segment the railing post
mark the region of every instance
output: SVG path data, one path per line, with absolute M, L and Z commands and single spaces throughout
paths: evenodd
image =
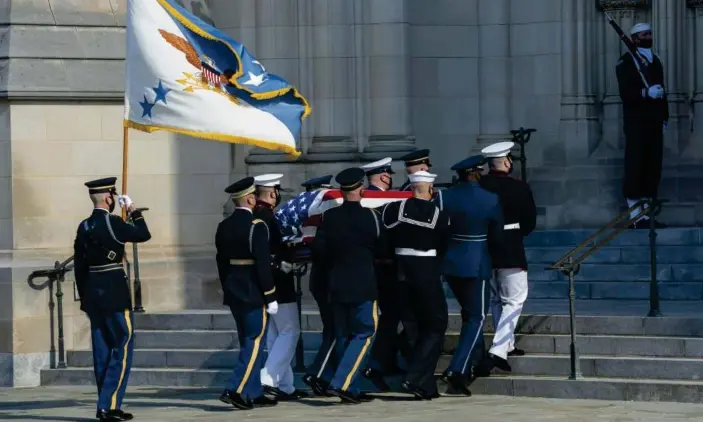
M 57 354 L 55 336 L 56 333 L 55 328 L 55 320 L 54 313 L 56 306 L 54 299 L 54 288 L 53 284 L 54 282 L 53 278 L 49 278 L 48 282 L 49 296 L 49 303 L 48 303 L 50 314 L 50 369 L 56 369 L 57 363 Z
M 656 209 L 658 206 L 656 198 L 648 201 L 649 227 L 649 238 L 650 260 L 650 309 L 647 317 L 661 317 L 659 290 L 657 276 L 657 251 L 656 240 L 657 234 L 655 224 L 655 217 L 658 213 Z
M 61 369 L 66 368 L 64 342 L 63 310 L 62 301 L 63 296 L 62 287 L 62 283 L 64 280 L 64 272 L 63 270 L 58 273 L 56 280 L 56 288 L 57 308 L 58 330 L 58 354 L 59 352 L 57 368 Z M 54 267 L 57 269 L 62 265 L 56 260 Z
M 569 265 L 568 267 L 569 287 L 569 303 L 570 325 L 570 355 L 571 371 L 569 379 L 576 380 L 581 378 L 580 364 L 579 360 L 578 351 L 576 346 L 575 325 L 575 281 L 574 283 L 575 270 L 573 264 L 573 258 L 569 257 L 568 261 Z

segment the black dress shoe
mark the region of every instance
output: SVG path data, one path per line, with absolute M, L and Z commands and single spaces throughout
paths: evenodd
M 465 381 L 465 377 L 461 374 L 457 374 L 450 371 L 446 372 L 442 375 L 442 380 L 450 385 L 446 392 L 449 394 L 461 394 L 470 397 L 472 394 L 466 385 Z
M 277 405 L 278 401 L 274 399 L 267 397 L 263 395 L 252 400 L 252 402 L 253 406 L 260 407 L 271 407 Z
M 375 397 L 366 393 L 362 393 L 364 392 L 360 393 L 356 396 L 356 397 L 358 401 L 363 402 L 370 402 L 376 399 L 375 398 Z
M 127 421 L 133 419 L 133 415 L 122 411 L 118 409 L 112 410 L 100 409 L 96 414 L 96 418 L 102 421 L 108 421 L 112 422 L 119 421 Z
M 286 393 L 279 389 L 279 388 L 266 385 L 262 385 L 263 389 L 266 394 L 269 394 L 277 398 L 281 397 L 286 395 Z
M 300 399 L 309 397 L 309 394 L 305 391 L 297 389 L 290 393 L 286 393 L 280 390 L 279 390 L 282 394 L 278 396 L 276 396 L 279 401 L 292 401 Z
M 501 357 L 491 354 L 489 354 L 489 358 L 493 361 L 494 366 L 502 370 L 507 372 L 511 372 L 512 370 L 511 366 L 510 365 L 507 360 Z
M 514 348 L 512 351 L 508 352 L 508 354 L 507 355 L 512 357 L 513 356 L 523 356 L 525 355 L 525 351 L 521 349 L 517 348 Z
M 381 372 L 375 369 L 368 368 L 364 371 L 363 375 L 372 382 L 377 389 L 381 392 L 387 392 L 392 391 L 390 387 L 385 381 Z
M 421 400 L 431 400 L 434 395 L 428 393 L 424 390 L 416 385 L 407 381 L 402 383 L 402 387 L 410 393 L 414 395 L 416 399 Z
M 229 404 L 240 410 L 251 410 L 253 407 L 251 401 L 244 399 L 240 394 L 233 392 L 229 390 L 224 390 L 219 399 L 223 403 Z
M 344 404 L 360 404 L 362 400 L 359 400 L 359 397 L 355 396 L 348 392 L 340 389 L 332 389 L 328 391 L 334 396 L 339 397 Z
M 323 380 L 312 375 L 305 375 L 303 378 L 303 382 L 310 387 L 312 391 L 316 396 L 327 397 L 333 396 L 326 391 L 329 389 L 329 383 Z

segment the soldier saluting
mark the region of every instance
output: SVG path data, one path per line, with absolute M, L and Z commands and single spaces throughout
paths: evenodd
M 398 279 L 397 300 L 403 303 L 412 321 L 416 321 L 418 333 L 408 366 L 408 372 L 403 387 L 418 398 L 428 400 L 439 396 L 434 374 L 441 352 L 448 321 L 447 304 L 441 282 L 441 263 L 449 240 L 449 221 L 447 215 L 432 202 L 433 191 L 432 184 L 437 176 L 424 171 L 419 171 L 409 175 L 413 197 L 405 200 L 388 204 L 384 209 L 382 215 L 383 224 L 388 229 L 390 242 L 395 254 L 398 267 Z
M 254 178 L 248 177 L 229 186 L 224 191 L 231 195 L 236 207 L 232 215 L 220 222 L 217 228 L 215 242 L 217 253 L 216 257 L 218 272 L 224 295 L 224 304 L 229 306 L 236 323 L 240 346 L 238 360 L 222 394 L 220 400 L 239 409 L 248 410 L 255 406 L 272 406 L 277 404 L 276 400 L 266 397 L 263 393 L 260 375 L 264 337 L 268 320 L 267 313 L 276 314 L 278 309 L 276 298 L 276 290 L 272 274 L 268 227 L 263 220 L 254 217 L 253 210 L 256 205 Z
M 527 236 L 535 229 L 537 216 L 535 203 L 529 185 L 522 181 L 508 176 L 513 170 L 513 161 L 510 151 L 516 145 L 512 142 L 500 142 L 484 148 L 481 152 L 488 161 L 489 173 L 481 178 L 480 183 L 481 187 L 498 195 L 505 223 L 502 241 L 492 252 L 491 256 L 494 273 L 491 283 L 492 298 L 491 309 L 495 333 L 492 346 L 489 351 L 489 357 L 492 364 L 507 371 L 511 370 L 506 357 L 524 355 L 524 351 L 515 348 L 515 340 L 514 331 L 524 303 L 528 296 L 527 261 L 522 238 Z
M 79 224 L 74 244 L 74 272 L 82 310 L 86 313 L 90 321 L 93 358 L 99 397 L 96 418 L 105 421 L 124 421 L 133 419 L 133 415 L 122 411 L 121 407 L 131 368 L 134 341 L 132 305 L 128 281 L 122 264 L 125 253 L 124 243 L 147 242 L 152 237 L 140 211 L 136 210 L 130 198 L 126 195 L 119 197 L 120 205 L 126 209 L 135 225 L 130 225 L 117 216 L 112 215 L 116 204 L 115 176 L 85 183 L 94 206 L 93 213 Z

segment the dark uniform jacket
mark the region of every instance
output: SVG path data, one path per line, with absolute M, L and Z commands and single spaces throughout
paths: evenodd
M 627 135 L 628 123 L 633 124 L 651 122 L 656 123 L 660 129 L 663 122 L 669 119 L 668 103 L 666 93 L 662 99 L 653 99 L 648 97 L 644 83 L 638 72 L 635 61 L 630 53 L 625 53 L 620 58 L 616 67 L 616 74 L 619 87 L 619 91 L 623 106 L 623 118 Z M 653 61 L 644 73 L 650 85 L 661 85 L 666 91 L 663 66 L 659 58 L 655 54 Z
M 503 226 L 503 217 L 497 195 L 482 188 L 476 182 L 462 182 L 445 191 L 441 191 L 436 200 L 442 210 L 446 211 L 449 217 L 452 234 L 450 243 L 443 262 L 443 275 L 450 276 L 488 280 L 492 275 L 492 266 L 489 251 L 489 243 L 496 245 L 502 244 Z
M 269 304 L 277 299 L 271 266 L 271 259 L 268 228 L 263 220 L 254 218 L 253 214 L 249 209 L 237 208 L 229 217 L 220 222 L 217 229 L 215 242 L 217 251 L 216 256 L 218 271 L 224 295 L 224 305 L 243 303 L 255 306 Z
M 480 183 L 481 187 L 498 195 L 500 202 L 504 220 L 503 243 L 491 249 L 493 269 L 518 268 L 527 270 L 527 262 L 523 242 L 523 237 L 527 236 L 535 229 L 537 216 L 536 207 L 531 190 L 528 184 L 520 180 L 513 178 L 502 172 L 491 172 L 481 178 Z
M 76 285 L 81 303 L 81 310 L 90 313 L 106 313 L 123 311 L 132 308 L 130 289 L 122 263 L 125 253 L 124 244 L 128 242 L 139 243 L 148 241 L 152 236 L 140 211 L 134 211 L 131 215 L 134 225 L 129 224 L 117 216 L 111 214 L 105 209 L 96 208 L 91 215 L 80 223 L 74 243 L 74 270 Z
M 282 240 L 282 236 L 280 228 L 274 214 L 273 208 L 268 204 L 259 202 L 254 210 L 254 217 L 263 220 L 268 227 L 269 237 L 269 246 L 272 259 L 272 270 L 274 281 L 276 287 L 277 301 L 280 303 L 291 303 L 296 302 L 295 287 L 295 280 L 292 273 L 287 274 L 280 270 L 280 265 L 281 261 L 291 262 L 288 252 Z
M 448 216 L 432 202 L 416 198 L 411 198 L 390 203 L 383 209 L 382 216 L 383 223 L 388 232 L 390 246 L 394 251 L 401 248 L 422 251 L 436 250 L 436 257 L 421 257 L 396 254 L 399 272 L 398 277 L 401 282 L 407 280 L 423 280 L 440 282 L 442 260 L 446 251 L 451 234 Z
M 401 186 L 399 190 L 402 191 L 409 191 L 411 187 L 410 181 L 408 180 L 401 185 Z
M 359 202 L 345 202 L 340 206 L 330 209 L 323 214 L 321 223 L 312 244 L 313 253 L 317 259 L 327 262 L 330 266 L 329 277 L 329 289 L 331 302 L 354 304 L 376 300 L 378 295 L 374 267 L 374 257 L 378 252 L 380 242 L 381 228 L 380 217 L 376 211 L 362 207 Z

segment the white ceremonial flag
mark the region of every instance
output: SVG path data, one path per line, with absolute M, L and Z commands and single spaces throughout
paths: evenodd
M 127 13 L 127 39 L 125 77 L 125 126 L 148 132 L 164 130 L 217 141 L 247 144 L 297 155 L 296 141 L 300 135 L 301 121 L 311 112 L 307 102 L 288 81 L 270 73 L 241 45 L 222 32 L 202 21 L 172 0 L 128 0 Z

